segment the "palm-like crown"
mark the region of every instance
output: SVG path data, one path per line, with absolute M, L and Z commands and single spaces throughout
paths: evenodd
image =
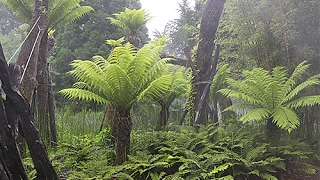
M 169 88 L 171 82 L 166 63 L 167 59 L 159 59 L 160 51 L 163 47 L 163 45 L 157 45 L 157 43 L 149 43 L 136 52 L 130 43 L 126 43 L 125 45 L 114 48 L 107 59 L 100 56 L 96 56 L 92 58 L 92 61 L 87 60 L 83 61 L 75 59 L 71 65 L 74 69 L 70 73 L 76 77 L 76 79 L 80 81 L 72 88 L 61 90 L 60 92 L 69 98 L 78 98 L 84 100 L 91 100 L 105 104 L 111 104 L 120 109 L 125 110 L 129 110 L 133 103 L 145 96 L 164 96 L 165 90 Z
M 261 68 L 256 68 L 251 71 L 245 71 L 242 75 L 246 78 L 242 80 L 227 79 L 230 88 L 220 90 L 219 92 L 226 96 L 227 96 L 239 103 L 234 104 L 226 109 L 237 112 L 248 112 L 243 114 L 240 120 L 245 122 L 255 120 L 265 120 L 272 117 L 272 120 L 279 128 L 284 129 L 290 132 L 300 124 L 299 119 L 294 109 L 305 106 L 311 106 L 316 104 L 320 104 L 320 95 L 308 96 L 299 96 L 299 93 L 304 90 L 319 83 L 320 74 L 315 75 L 300 83 L 302 76 L 310 65 L 304 64 L 307 62 L 301 62 L 295 69 L 291 76 L 287 77 L 287 71 L 282 67 L 277 67 L 273 69 L 271 73 Z

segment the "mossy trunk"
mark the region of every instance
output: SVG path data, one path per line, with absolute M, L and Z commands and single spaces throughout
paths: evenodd
M 130 136 L 132 128 L 132 120 L 130 116 L 130 110 L 118 110 L 117 112 L 116 123 L 117 127 L 116 128 L 117 135 L 116 152 L 116 157 L 115 164 L 118 165 L 119 165 L 128 160 L 128 156 L 130 153 Z
M 202 94 L 203 94 L 205 87 L 210 75 L 211 70 L 213 65 L 212 60 L 212 56 L 215 44 L 214 42 L 216 33 L 219 23 L 220 17 L 222 13 L 224 6 L 225 0 L 208 0 L 205 6 L 200 26 L 200 30 L 198 48 L 195 57 L 197 62 L 195 62 L 198 72 L 197 74 L 193 74 L 194 77 L 193 82 L 193 88 L 194 92 L 193 96 L 194 100 L 194 106 L 197 111 L 197 107 L 198 108 Z M 204 104 L 200 112 L 200 117 L 198 117 L 197 124 L 201 124 L 206 125 L 208 118 L 208 108 L 209 92 L 204 98 Z

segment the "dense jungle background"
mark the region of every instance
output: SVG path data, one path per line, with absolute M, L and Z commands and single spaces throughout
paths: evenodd
M 184 179 L 287 180 L 320 179 L 320 91 L 320 0 L 179 0 L 179 18 L 168 22 L 165 29 L 148 34 L 146 23 L 152 19 L 152 12 L 142 9 L 140 0 L 0 0 L 0 39 L 6 61 L 20 65 L 22 71 L 19 85 L 21 94 L 30 105 L 30 110 L 54 170 L 52 179 L 153 179 Z M 21 137 L 21 116 L 18 125 L 13 128 L 15 140 L 23 162 L 19 175 L 15 175 L 6 161 L 6 142 L 1 141 L 1 158 L 10 170 L 2 170 L 13 179 L 50 179 L 38 169 L 42 164 L 36 163 L 29 146 Z M 4 86 L 1 98 L 5 101 L 11 97 Z M 0 72 L 2 86 L 5 84 Z M 9 109 L 4 102 L 4 109 Z M 6 111 L 8 119 L 11 114 Z

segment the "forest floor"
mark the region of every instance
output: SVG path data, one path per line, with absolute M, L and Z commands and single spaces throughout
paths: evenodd
M 290 166 L 288 169 L 286 173 L 282 174 L 280 178 L 278 179 L 281 180 L 320 180 L 320 167 L 316 166 L 311 167 L 316 170 L 316 173 L 314 174 L 309 174 L 302 172 L 298 171 L 300 172 L 293 172 L 291 169 L 290 171 Z

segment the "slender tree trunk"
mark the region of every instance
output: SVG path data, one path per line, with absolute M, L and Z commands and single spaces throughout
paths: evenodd
M 36 98 L 37 114 L 36 118 L 38 127 L 43 141 L 47 146 L 50 146 L 51 142 L 51 138 L 49 126 L 49 122 L 48 101 L 48 93 L 49 87 L 48 89 L 49 83 L 48 82 L 49 76 L 47 59 L 48 53 L 47 43 L 48 37 L 48 35 L 46 31 L 42 36 L 39 49 L 39 53 L 37 67 L 37 89 Z
M 48 62 L 48 70 L 49 74 L 48 79 L 49 86 L 48 87 L 48 105 L 49 113 L 50 125 L 50 129 L 52 140 L 52 141 L 51 145 L 56 146 L 57 140 L 57 133 L 55 120 L 55 116 L 54 112 L 55 108 L 54 103 L 54 98 L 52 90 L 52 80 L 50 72 L 50 66 Z
M 194 109 L 197 109 L 199 105 L 201 97 L 204 91 L 206 84 L 205 82 L 209 79 L 210 71 L 212 68 L 212 52 L 213 54 L 215 36 L 218 26 L 221 14 L 224 7 L 225 0 L 207 0 L 207 2 L 203 13 L 201 22 L 200 27 L 200 34 L 199 36 L 200 40 L 198 45 L 198 49 L 196 55 L 196 65 L 198 72 L 199 79 L 194 78 L 193 82 L 194 86 Z M 201 115 L 196 119 L 198 119 L 197 124 L 207 124 L 208 112 L 208 105 L 209 93 L 204 98 L 204 105 L 199 113 Z
M 128 155 L 130 154 L 130 136 L 132 128 L 132 120 L 130 116 L 130 110 L 124 110 L 120 111 L 118 110 L 116 119 L 117 127 L 117 134 L 116 153 L 116 159 L 115 164 L 118 165 L 122 164 L 124 162 L 128 159 Z
M 169 106 L 165 105 L 161 105 L 161 109 L 160 111 L 159 118 L 156 128 L 157 132 L 158 131 L 162 130 L 166 125 L 168 121 L 170 113 L 169 110 Z

